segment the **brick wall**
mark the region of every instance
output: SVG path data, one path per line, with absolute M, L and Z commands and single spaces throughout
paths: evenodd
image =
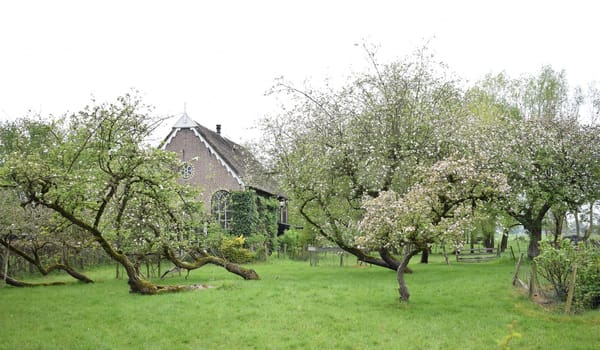
M 199 187 L 203 192 L 202 197 L 207 213 L 210 213 L 210 201 L 211 197 L 216 191 L 221 190 L 231 191 L 244 189 L 222 163 L 190 129 L 181 129 L 164 149 L 175 152 L 182 160 L 191 164 L 194 168 L 192 176 L 187 179 L 182 179 L 179 181 L 190 183 Z

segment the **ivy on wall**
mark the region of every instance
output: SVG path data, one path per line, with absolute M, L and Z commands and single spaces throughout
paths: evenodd
M 257 232 L 263 233 L 269 237 L 276 237 L 278 229 L 278 218 L 279 202 L 274 198 L 267 198 L 258 196 L 257 205 L 258 207 L 259 217 L 257 229 Z
M 257 194 L 253 191 L 236 191 L 231 193 L 231 207 L 233 214 L 230 230 L 231 233 L 237 236 L 241 235 L 248 236 L 254 234 L 256 231 L 259 220 L 259 213 L 256 202 Z
M 231 192 L 231 200 L 232 218 L 229 233 L 235 236 L 242 236 L 246 237 L 245 243 L 256 254 L 256 258 L 260 260 L 266 259 L 267 256 L 272 249 L 277 246 L 278 217 L 279 211 L 279 201 L 274 198 L 269 198 L 258 195 L 255 191 L 250 190 L 248 191 L 241 191 Z

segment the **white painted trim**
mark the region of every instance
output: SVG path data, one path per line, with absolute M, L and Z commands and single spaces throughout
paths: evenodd
M 202 136 L 195 128 L 193 128 L 191 129 L 194 133 L 208 149 L 210 153 L 214 155 L 216 158 L 227 171 L 229 173 L 235 178 L 239 185 L 241 185 L 245 189 L 245 185 L 241 178 L 239 177 L 227 163 L 213 148 Z
M 245 188 L 245 185 L 243 181 L 233 170 L 227 163 L 202 136 L 195 128 L 190 128 L 194 133 L 200 140 L 208 149 L 210 153 L 214 155 L 215 157 L 221 164 L 226 170 L 226 171 L 232 175 L 239 185 Z M 182 128 L 177 128 L 172 131 L 170 135 L 162 147 L 163 151 L 166 147 L 170 143 L 177 133 Z
M 165 150 L 167 145 L 170 144 L 170 143 L 175 136 L 179 130 L 181 130 L 182 129 L 178 128 L 171 132 L 168 138 L 162 146 L 162 149 Z

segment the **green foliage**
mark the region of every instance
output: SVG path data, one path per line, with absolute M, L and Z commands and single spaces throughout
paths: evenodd
M 185 249 L 197 237 L 205 218 L 197 190 L 178 182 L 180 162 L 175 154 L 149 146 L 146 142 L 161 120 L 151 116 L 151 108 L 144 105 L 138 97 L 126 94 L 114 102 L 87 106 L 77 113 L 52 120 L 37 120 L 23 119 L 7 125 L 0 133 L 2 148 L 0 152 L 0 186 L 14 189 L 22 202 L 44 208 L 80 230 L 100 245 L 110 257 L 125 267 L 129 278 L 129 285 L 134 292 L 145 292 L 146 281 L 136 271 L 133 260 L 129 257 L 159 250 L 163 252 Z M 174 260 L 174 254 L 168 254 Z
M 541 251 L 540 255 L 535 258 L 540 275 L 551 283 L 557 296 L 561 300 L 566 300 L 570 286 L 570 278 L 572 274 L 574 264 L 577 264 L 577 270 L 574 297 L 575 304 L 581 308 L 598 308 L 600 305 L 600 249 L 591 245 L 587 245 L 584 243 L 576 244 L 572 243 L 568 240 L 561 240 L 558 247 L 553 246 L 549 241 L 542 241 L 540 245 Z
M 378 64 L 374 52 L 365 47 L 369 60 L 373 64 L 372 71 L 353 75 L 346 86 L 335 90 L 329 88 L 318 90 L 308 87 L 301 89 L 281 80 L 275 87 L 273 93 L 287 94 L 293 104 L 279 115 L 264 121 L 266 135 L 262 143 L 274 162 L 283 185 L 309 226 L 334 243 L 355 247 L 355 223 L 362 217 L 361 201 L 366 197 L 376 197 L 381 191 L 392 190 L 402 194 L 413 184 L 418 173 L 417 166 L 421 164 L 429 165 L 452 154 L 461 140 L 459 127 L 468 122 L 465 111 L 460 108 L 460 91 L 456 83 L 445 71 L 445 67 L 433 58 L 426 49 L 418 50 L 411 57 L 388 64 Z
M 274 198 L 266 198 L 257 194 L 253 190 L 241 191 L 231 192 L 231 204 L 233 215 L 230 232 L 234 236 L 245 235 L 245 246 L 250 249 L 258 260 L 265 260 L 270 253 L 271 248 L 277 245 L 277 235 L 278 201 Z
M 284 253 L 289 257 L 293 259 L 300 258 L 304 258 L 306 254 L 305 253 L 306 247 L 313 238 L 303 230 L 299 230 L 292 228 L 287 230 L 279 239 L 280 249 L 284 250 Z
M 256 231 L 265 235 L 273 239 L 277 237 L 278 223 L 279 203 L 277 199 L 273 198 L 268 198 L 260 196 L 257 196 L 257 206 L 259 215 L 257 229 Z
M 265 261 L 270 252 L 268 244 L 269 245 L 271 241 L 268 236 L 260 233 L 256 233 L 246 238 L 246 245 L 254 254 L 255 259 L 259 261 Z
M 576 304 L 579 308 L 588 308 L 595 309 L 600 308 L 600 249 L 598 246 L 579 244 L 578 265 L 575 292 L 574 296 Z
M 254 259 L 255 255 L 251 251 L 244 247 L 246 239 L 242 236 L 224 236 L 221 241 L 220 249 L 222 257 L 233 263 L 246 263 L 250 262 Z
M 257 227 L 257 233 L 262 234 L 267 241 L 266 244 L 261 245 L 265 248 L 264 257 L 270 254 L 278 245 L 278 232 L 279 210 L 279 201 L 274 198 L 266 198 L 258 195 L 258 202 L 259 219 Z
M 259 214 L 256 202 L 257 194 L 253 191 L 233 191 L 231 194 L 231 207 L 233 214 L 230 231 L 230 233 L 237 236 L 242 235 L 248 236 L 253 234 L 256 230 L 257 224 L 259 220 Z
M 557 297 L 562 300 L 566 300 L 569 288 L 569 278 L 573 263 L 575 262 L 576 254 L 574 245 L 569 240 L 561 240 L 558 247 L 554 247 L 551 242 L 547 241 L 540 242 L 540 247 L 541 251 L 540 255 L 535 258 L 540 275 L 550 282 L 554 289 Z
M 201 248 L 205 249 L 210 252 L 214 255 L 218 256 L 222 256 L 221 251 L 221 243 L 223 239 L 227 234 L 218 222 L 213 222 L 208 223 L 206 236 L 200 237 L 200 244 Z

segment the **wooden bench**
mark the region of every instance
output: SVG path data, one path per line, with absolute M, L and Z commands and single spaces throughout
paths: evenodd
M 456 256 L 457 262 L 481 262 L 495 259 L 499 257 L 500 253 L 499 248 L 486 248 L 482 247 L 474 248 L 468 248 L 468 247 L 461 250 L 456 249 Z

